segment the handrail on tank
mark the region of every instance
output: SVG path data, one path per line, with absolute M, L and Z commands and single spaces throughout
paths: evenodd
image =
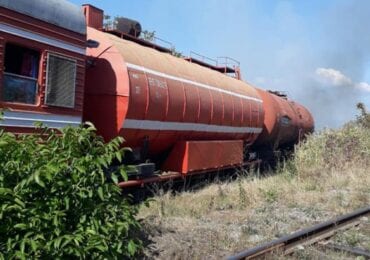
M 201 54 L 191 51 L 190 52 L 190 56 L 188 57 L 193 58 L 198 58 L 198 57 L 200 58 L 202 62 L 210 61 L 214 63 L 213 67 L 214 66 L 218 66 L 218 63 L 216 59 L 213 59 Z
M 218 65 L 222 65 L 226 66 L 226 67 L 230 65 L 234 67 L 240 67 L 240 63 L 239 61 L 234 59 L 230 57 L 224 56 L 219 56 L 221 57 L 217 57 L 217 63 Z M 221 62 L 222 61 L 224 62 Z
M 174 47 L 173 43 L 172 43 L 168 41 L 163 39 L 156 36 L 153 36 L 153 39 L 151 40 L 143 38 L 140 39 L 154 43 L 158 45 L 161 43 L 164 43 L 165 44 L 169 46 L 168 48 L 171 49 L 175 48 Z M 159 43 L 157 42 L 161 42 Z M 163 46 L 162 44 L 161 46 Z
M 211 69 L 222 73 L 240 80 L 241 79 L 240 66 L 240 62 L 236 60 L 229 57 L 217 57 L 217 59 L 213 59 L 195 52 L 191 51 L 189 56 L 184 59 L 186 60 Z M 233 76 L 229 75 L 231 74 L 235 74 Z M 223 62 L 219 61 L 223 59 Z

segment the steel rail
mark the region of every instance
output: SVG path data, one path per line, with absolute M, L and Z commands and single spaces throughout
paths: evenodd
M 370 205 L 368 207 L 356 210 L 356 211 L 343 215 L 328 221 L 323 222 L 308 228 L 303 229 L 292 234 L 284 236 L 275 240 L 271 241 L 250 249 L 242 251 L 235 255 L 231 256 L 227 258 L 228 260 L 247 259 L 252 259 L 276 252 L 286 253 L 291 253 L 296 246 L 309 243 L 310 244 L 318 242 L 318 241 L 334 235 L 336 231 L 344 228 L 348 228 L 352 223 L 352 226 L 359 223 L 358 219 L 370 213 Z
M 345 252 L 349 253 L 353 255 L 362 256 L 366 258 L 366 259 L 370 259 L 370 252 L 362 249 L 360 248 L 344 246 L 340 245 L 332 244 L 328 244 L 323 246 L 325 247 L 332 250 Z

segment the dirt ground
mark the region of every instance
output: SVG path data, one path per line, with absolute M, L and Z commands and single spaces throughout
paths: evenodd
M 255 172 L 241 172 L 239 179 L 226 182 L 214 182 L 194 191 L 188 190 L 176 194 L 159 190 L 155 191 L 156 195 L 147 206 L 142 205 L 138 217 L 142 223 L 144 232 L 148 235 L 145 244 L 145 254 L 147 259 L 221 259 L 246 249 L 301 229 L 366 206 L 370 205 L 370 129 L 353 124 L 339 130 L 327 130 L 309 137 L 306 142 L 297 148 L 293 158 L 283 163 L 272 173 L 261 176 Z M 318 255 L 311 255 L 308 248 L 291 257 L 299 259 L 320 259 L 325 255 L 326 259 L 348 259 L 347 255 L 334 252 L 323 253 L 315 248 L 311 249 Z M 357 241 L 365 250 L 370 250 L 370 240 Z M 356 234 L 343 239 L 355 242 Z
M 316 186 L 308 182 L 302 183 L 298 180 L 289 178 L 283 175 L 260 178 L 247 178 L 231 183 L 213 184 L 199 191 L 193 192 L 186 192 L 176 195 L 168 193 L 154 198 L 149 207 L 143 206 L 139 216 L 142 220 L 145 231 L 149 234 L 145 254 L 148 259 L 222 259 L 239 251 L 279 237 L 370 204 L 370 181 L 367 170 L 356 170 L 349 174 L 338 174 L 329 176 Z M 363 245 L 368 250 L 370 250 L 370 240 Z M 337 259 L 335 254 L 332 259 Z

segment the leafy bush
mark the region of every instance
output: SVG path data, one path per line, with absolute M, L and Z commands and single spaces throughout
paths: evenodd
M 120 149 L 123 139 L 117 138 L 106 144 L 101 137 L 96 136 L 94 127 L 88 124 L 86 128 L 65 128 L 59 133 L 53 130 L 41 128 L 39 134 L 17 136 L 0 130 L 0 259 L 59 258 L 67 259 L 82 258 L 114 259 L 133 256 L 141 249 L 141 242 L 132 234 L 140 227 L 135 218 L 138 209 L 128 203 L 127 199 L 123 198 L 117 185 L 118 179 L 125 177 L 125 166 L 120 166 L 112 173 L 111 178 L 107 179 L 105 173 L 112 161 L 117 160 L 121 162 L 125 149 Z
M 295 173 L 304 178 L 313 177 L 321 178 L 323 174 L 327 174 L 329 172 L 333 172 L 339 169 L 348 169 L 353 167 L 354 165 L 366 168 L 370 166 L 370 115 L 366 110 L 364 106 L 360 104 L 358 107 L 361 113 L 358 117 L 356 121 L 349 122 L 340 129 L 335 130 L 331 129 L 325 129 L 320 132 L 309 136 L 306 141 L 302 142 L 297 148 L 292 160 L 288 161 L 287 166 L 289 172 Z

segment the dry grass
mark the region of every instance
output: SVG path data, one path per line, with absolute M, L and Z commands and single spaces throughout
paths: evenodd
M 282 164 L 276 174 L 260 178 L 253 174 L 245 174 L 236 181 L 228 183 L 212 184 L 198 191 L 192 192 L 187 191 L 176 195 L 170 193 L 162 194 L 154 198 L 149 207 L 143 206 L 140 211 L 139 217 L 143 219 L 144 225 L 149 233 L 152 241 L 146 252 L 149 258 L 172 259 L 220 259 L 237 251 L 283 235 L 304 227 L 370 204 L 370 129 L 356 124 L 351 124 L 338 131 L 327 130 L 309 137 L 306 142 L 297 148 L 294 158 Z

